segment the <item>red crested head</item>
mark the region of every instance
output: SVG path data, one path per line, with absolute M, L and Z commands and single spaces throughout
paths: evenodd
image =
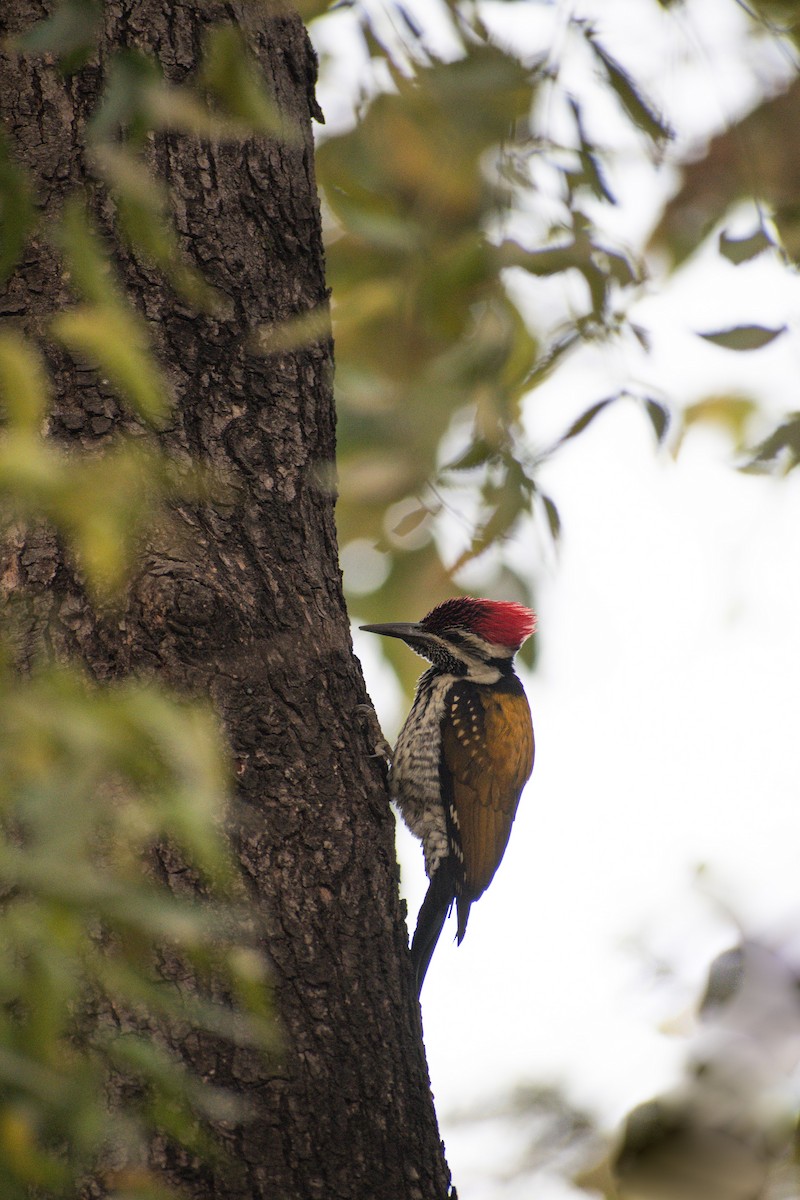
M 491 643 L 517 650 L 536 627 L 536 614 L 519 603 L 464 597 L 448 600 L 438 605 L 426 615 L 420 623 L 421 628 L 431 633 L 444 634 L 449 630 L 460 629 L 474 634 Z

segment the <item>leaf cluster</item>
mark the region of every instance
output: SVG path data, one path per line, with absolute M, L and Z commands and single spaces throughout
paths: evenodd
M 437 19 L 447 24 L 451 47 L 445 56 L 401 3 L 386 3 L 380 11 L 356 8 L 366 58 L 373 64 L 375 83 L 364 96 L 355 126 L 321 138 L 317 165 L 328 220 L 327 249 L 337 355 L 340 501 L 337 515 L 348 568 L 344 572 L 360 613 L 373 621 L 400 613 L 414 614 L 422 593 L 431 604 L 477 574 L 463 572 L 470 562 L 491 550 L 483 588 L 524 597 L 531 591 L 529 573 L 516 574 L 507 564 L 534 553 L 537 526 L 557 538 L 561 520 L 554 500 L 542 489 L 540 467 L 562 444 L 583 433 L 609 402 L 633 395 L 661 443 L 670 432 L 676 452 L 687 430 L 708 418 L 735 431 L 738 450 L 752 445 L 755 421 L 745 420 L 742 397 L 733 397 L 723 416 L 722 396 L 673 413 L 661 395 L 646 395 L 633 387 L 595 401 L 549 446 L 531 446 L 522 413 L 533 411 L 538 386 L 587 344 L 632 341 L 648 352 L 648 334 L 627 315 L 639 295 L 645 266 L 603 232 L 604 211 L 617 202 L 611 184 L 615 154 L 599 138 L 584 95 L 572 90 L 562 64 L 570 54 L 592 72 L 624 124 L 658 163 L 674 133 L 648 94 L 644 81 L 609 52 L 601 29 L 579 16 L 565 15 L 559 49 L 527 62 L 488 29 L 477 4 L 448 2 L 437 5 Z M 697 246 L 743 195 L 761 197 L 772 211 L 747 235 L 721 230 L 719 253 L 734 266 L 749 262 L 764 252 L 783 254 L 794 261 L 792 226 L 800 188 L 786 130 L 794 127 L 797 87 L 766 101 L 712 142 L 706 156 L 684 168 L 684 185 L 668 207 L 653 239 L 652 247 L 668 247 L 677 265 Z M 699 332 L 709 343 L 736 352 L 758 351 L 785 331 L 754 322 Z M 792 418 L 749 453 L 751 469 L 792 466 Z M 771 36 L 797 38 L 792 4 L 760 3 L 751 10 Z M 555 322 L 543 311 L 555 281 L 570 296 L 570 311 Z M 369 564 L 362 577 L 348 565 L 363 560 Z M 522 305 L 519 291 L 546 300 Z M 748 401 L 747 418 L 758 416 L 758 406 Z M 506 542 L 517 546 L 513 556 L 502 553 Z
M 149 684 L 91 682 L 79 668 L 38 659 L 23 679 L 13 665 L 12 636 L 0 646 L 0 1193 L 11 1200 L 27 1200 L 32 1195 L 71 1196 L 91 1177 L 119 1198 L 163 1198 L 168 1193 L 148 1167 L 148 1144 L 155 1133 L 212 1162 L 222 1153 L 211 1126 L 247 1118 L 239 1100 L 202 1080 L 201 1066 L 188 1067 L 180 1047 L 202 1033 L 211 1047 L 248 1046 L 263 1054 L 277 1049 L 267 972 L 238 890 L 223 825 L 229 785 L 225 748 L 214 714 Z M 48 350 L 11 325 L 0 336 L 0 515 L 3 535 L 17 540 L 42 522 L 57 532 L 87 593 L 104 608 L 120 605 L 143 538 L 173 496 L 199 496 L 209 483 L 197 469 L 169 458 L 152 435 L 169 421 L 173 401 L 147 323 L 124 290 L 90 211 L 92 190 L 105 187 L 116 203 L 117 235 L 146 266 L 160 270 L 184 302 L 208 311 L 221 300 L 185 255 L 172 219 L 166 187 L 152 176 L 143 152 L 150 132 L 168 129 L 232 139 L 279 129 L 276 106 L 236 27 L 210 28 L 197 78 L 182 89 L 167 86 L 156 63 L 133 51 L 115 51 L 106 58 L 106 92 L 88 128 L 87 166 L 94 174 L 92 189 L 72 195 L 55 226 L 41 222 L 35 201 L 36 182 L 18 160 L 7 135 L 0 136 L 0 285 L 12 276 L 31 236 L 49 238 L 74 292 L 74 304 L 49 318 L 46 336 L 83 366 L 89 365 L 124 406 L 126 434 L 99 438 L 92 449 L 64 448 L 50 437 L 51 387 L 46 362 Z M 100 0 L 66 0 L 17 42 L 18 53 L 51 57 L 53 70 L 75 73 L 95 54 L 102 13 Z M 164 862 L 174 860 L 186 887 L 179 896 L 165 882 Z M 17 591 L 7 605 L 4 636 L 10 635 L 16 605 L 24 611 L 27 598 Z
M 538 468 L 546 454 L 527 445 L 521 422 L 523 401 L 582 343 L 619 337 L 625 300 L 640 284 L 640 268 L 623 248 L 609 244 L 588 214 L 588 202 L 614 204 L 603 165 L 603 152 L 586 131 L 581 103 L 560 83 L 552 62 L 526 63 L 489 34 L 475 5 L 446 5 L 458 49 L 448 60 L 433 55 L 409 18 L 403 49 L 380 42 L 381 30 L 364 15 L 362 30 L 368 53 L 389 67 L 390 83 L 366 102 L 355 128 L 321 139 L 318 170 L 328 221 L 327 253 L 337 357 L 340 486 L 339 525 L 342 543 L 367 540 L 385 558 L 385 578 L 379 587 L 358 596 L 359 611 L 372 620 L 384 614 L 389 595 L 395 612 L 416 612 L 419 593 L 431 604 L 454 590 L 453 575 L 486 551 L 510 539 L 530 538 L 530 515 L 540 514 L 553 536 L 561 528 L 556 505 L 539 487 Z M 633 124 L 653 147 L 661 146 L 670 132 L 629 74 L 608 54 L 596 32 L 576 21 L 573 33 L 583 41 Z M 568 321 L 554 329 L 534 330 L 509 285 L 515 276 L 538 280 L 560 277 L 578 281 L 579 306 Z M 547 112 L 560 104 L 575 136 L 568 145 L 548 132 Z M 503 592 L 525 596 L 531 583 L 504 567 Z M 461 534 L 456 552 L 445 550 L 439 532 L 446 527 Z M 549 224 L 532 215 L 538 206 L 555 213 Z
M 206 1156 L 212 1154 L 207 1121 L 241 1117 L 234 1100 L 187 1070 L 176 1047 L 190 1027 L 230 1042 L 264 1048 L 274 1042 L 264 967 L 243 916 L 233 904 L 233 869 L 220 833 L 227 784 L 221 740 L 211 713 L 136 682 L 99 687 L 73 668 L 41 667 L 25 682 L 5 663 L 0 670 L 0 1101 L 0 1188 L 4 1197 L 24 1199 L 35 1186 L 52 1195 L 70 1195 L 88 1172 L 107 1169 L 109 1187 L 119 1197 L 161 1194 L 147 1168 L 147 1135 L 153 1128 Z M 193 865 L 201 893 L 174 896 L 150 866 L 156 846 L 165 842 Z

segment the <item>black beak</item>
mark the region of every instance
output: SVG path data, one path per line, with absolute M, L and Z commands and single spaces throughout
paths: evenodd
M 375 624 L 360 626 L 361 630 L 385 636 L 395 637 L 408 642 L 425 636 L 425 631 L 416 623 L 400 623 Z

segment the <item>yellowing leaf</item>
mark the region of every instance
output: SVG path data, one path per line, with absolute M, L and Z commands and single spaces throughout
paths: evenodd
M 713 424 L 729 429 L 737 439 L 741 439 L 746 426 L 758 408 L 753 400 L 745 396 L 729 395 L 712 395 L 687 407 L 683 416 L 683 423 L 686 428 L 696 424 Z
M 51 444 L 46 443 L 30 428 L 9 429 L 0 439 L 0 493 L 9 498 L 15 507 L 24 512 L 45 512 L 49 517 L 54 497 L 59 495 L 64 486 L 66 463 L 64 456 Z
M 328 339 L 331 334 L 331 319 L 330 312 L 326 306 L 319 306 L 270 326 L 262 326 L 253 339 L 254 348 L 263 354 L 284 353 Z
M 0 334 L 0 399 L 7 415 L 10 426 L 21 429 L 34 430 L 38 429 L 45 411 L 49 386 L 41 359 L 31 343 L 20 336 L 10 332 Z
M 150 354 L 146 327 L 140 317 L 129 310 L 107 304 L 80 306 L 57 316 L 52 323 L 53 333 L 75 354 L 85 357 L 99 367 L 142 418 L 152 424 L 158 424 L 167 414 L 170 404 L 165 385 Z
M 189 262 L 181 249 L 169 210 L 166 189 L 156 179 L 141 159 L 130 150 L 114 145 L 102 145 L 93 153 L 96 167 L 108 183 L 116 201 L 120 228 L 128 244 L 136 254 L 152 262 L 163 271 L 177 292 L 190 303 L 205 311 L 213 311 L 220 306 L 221 298 Z
M 72 282 L 77 290 L 86 300 L 98 305 L 105 305 L 118 302 L 118 290 L 115 283 L 108 256 L 90 221 L 84 204 L 77 198 L 72 198 L 65 206 L 58 234 L 59 241 L 64 251 Z

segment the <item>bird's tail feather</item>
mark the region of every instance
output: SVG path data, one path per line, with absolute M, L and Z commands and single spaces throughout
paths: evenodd
M 457 933 L 457 944 L 460 945 L 465 935 L 471 907 L 472 899 L 459 894 L 457 901 L 458 924 Z
M 416 927 L 411 946 L 412 961 L 416 977 L 418 995 L 421 990 L 427 970 L 447 916 L 452 906 L 454 898 L 454 889 L 442 870 L 438 869 L 434 873 L 424 900 L 419 911 Z

